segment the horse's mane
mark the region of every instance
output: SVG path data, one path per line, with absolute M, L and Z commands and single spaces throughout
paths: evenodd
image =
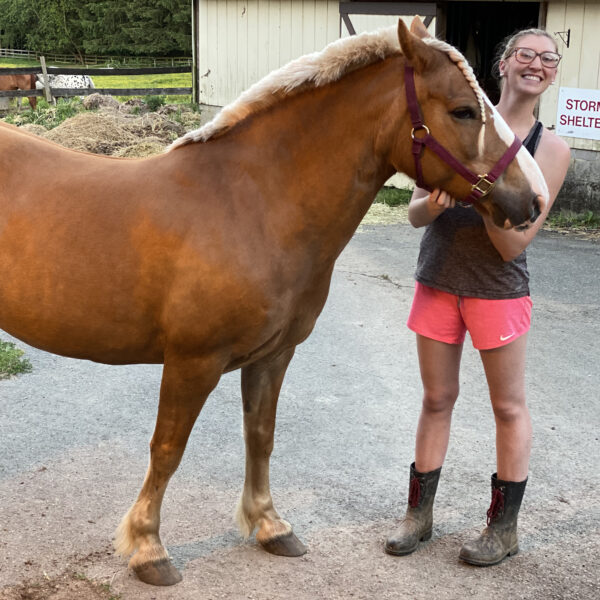
M 226 106 L 209 122 L 200 128 L 187 133 L 173 142 L 167 151 L 192 142 L 205 142 L 222 134 L 250 115 L 267 108 L 279 102 L 282 97 L 287 97 L 309 87 L 319 87 L 338 80 L 350 72 L 401 53 L 396 26 L 393 26 L 340 39 L 329 44 L 321 51 L 302 56 L 275 70 L 243 92 L 235 101 Z M 478 98 L 482 116 L 485 123 L 485 112 L 483 104 L 483 95 L 472 69 L 462 54 L 452 46 L 431 36 L 422 41 L 447 54 L 452 61 L 460 68 Z

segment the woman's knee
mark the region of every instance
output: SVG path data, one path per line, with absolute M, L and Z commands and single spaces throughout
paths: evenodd
M 435 414 L 451 413 L 455 404 L 459 392 L 458 388 L 445 388 L 441 389 L 426 389 L 423 398 L 423 411 L 428 413 Z
M 493 411 L 496 420 L 507 423 L 514 422 L 525 419 L 529 419 L 529 414 L 524 397 L 520 398 L 511 397 L 506 399 L 496 399 L 492 400 Z

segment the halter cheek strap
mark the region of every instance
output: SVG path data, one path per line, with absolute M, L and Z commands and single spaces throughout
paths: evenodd
M 481 199 L 491 192 L 497 179 L 506 169 L 517 153 L 522 144 L 518 137 L 515 137 L 512 143 L 496 164 L 487 174 L 477 175 L 466 167 L 447 150 L 431 135 L 428 127 L 424 124 L 417 98 L 414 77 L 414 69 L 406 64 L 405 69 L 405 86 L 408 106 L 412 124 L 411 136 L 412 140 L 412 152 L 415 165 L 417 186 L 432 192 L 432 189 L 424 183 L 421 158 L 426 146 L 471 184 L 471 193 L 461 201 L 471 203 Z M 425 133 L 417 135 L 417 131 Z

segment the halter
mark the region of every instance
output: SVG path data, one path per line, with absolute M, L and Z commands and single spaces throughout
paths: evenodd
M 489 194 L 494 187 L 497 179 L 505 170 L 523 145 L 516 135 L 512 143 L 489 173 L 482 175 L 477 175 L 466 167 L 447 150 L 431 135 L 428 127 L 423 123 L 416 93 L 413 67 L 405 65 L 405 86 L 408 106 L 412 123 L 411 137 L 413 141 L 412 150 L 416 171 L 416 182 L 419 187 L 432 192 L 431 188 L 424 183 L 421 159 L 425 147 L 429 147 L 440 158 L 471 184 L 471 194 L 461 201 L 469 203 L 480 200 Z M 425 131 L 424 135 L 417 137 L 416 132 L 421 130 Z

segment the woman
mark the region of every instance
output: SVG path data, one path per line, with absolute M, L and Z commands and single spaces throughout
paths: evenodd
M 413 552 L 421 541 L 431 538 L 433 502 L 449 439 L 452 411 L 459 392 L 459 370 L 465 331 L 469 331 L 474 347 L 479 350 L 487 381 L 495 420 L 497 471 L 492 477 L 492 503 L 488 512 L 487 526 L 479 537 L 463 545 L 459 557 L 472 565 L 493 565 L 518 551 L 517 518 L 527 480 L 531 441 L 531 422 L 526 404 L 524 378 L 527 332 L 529 328 L 531 308 L 525 250 L 544 222 L 562 184 L 570 162 L 570 152 L 567 144 L 536 121 L 534 110 L 541 94 L 554 82 L 560 57 L 556 43 L 550 35 L 538 29 L 528 29 L 515 34 L 506 43 L 498 65 L 501 79 L 501 95 L 497 109 L 518 137 L 523 140 L 544 174 L 549 190 L 549 202 L 533 225 L 524 231 L 498 229 L 489 216 L 458 204 L 444 192 L 416 189 L 409 205 L 409 220 L 414 227 L 428 226 L 422 240 L 416 275 L 416 289 L 408 325 L 417 335 L 417 345 L 424 396 L 416 437 L 416 456 L 410 471 L 409 507 L 397 531 L 387 540 L 385 548 L 389 554 L 404 555 Z

